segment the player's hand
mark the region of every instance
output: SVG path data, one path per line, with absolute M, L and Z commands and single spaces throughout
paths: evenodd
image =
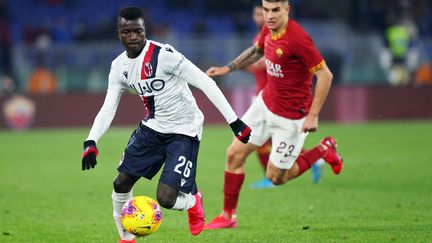
M 211 77 L 224 75 L 230 72 L 230 69 L 226 66 L 222 66 L 224 67 L 213 67 L 209 68 L 206 72 L 207 75 Z
M 318 128 L 318 116 L 308 115 L 305 120 L 302 127 L 302 132 L 316 132 Z
M 98 149 L 97 149 L 95 141 L 91 140 L 88 140 L 84 142 L 83 146 L 84 150 L 82 154 L 82 170 L 90 170 L 90 168 L 94 168 L 97 163 L 96 158 L 98 154 Z
M 242 120 L 238 119 L 237 120 L 229 124 L 233 132 L 237 139 L 241 141 L 243 143 L 247 143 L 250 137 L 252 129 L 246 125 Z

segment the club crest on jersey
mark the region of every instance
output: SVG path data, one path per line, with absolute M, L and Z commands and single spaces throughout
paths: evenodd
M 147 62 L 144 65 L 144 72 L 147 77 L 151 77 L 153 73 L 153 69 L 151 63 Z
M 281 48 L 277 48 L 276 50 L 276 54 L 278 58 L 282 58 L 281 57 L 283 54 L 283 50 Z

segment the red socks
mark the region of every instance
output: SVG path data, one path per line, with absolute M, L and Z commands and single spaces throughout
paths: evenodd
M 256 150 L 258 158 L 259 158 L 260 163 L 262 166 L 264 170 L 266 170 L 269 159 L 270 154 L 271 150 L 271 143 L 272 142 L 268 141 L 265 143 L 260 147 Z
M 236 174 L 225 171 L 224 180 L 224 210 L 227 214 L 231 216 L 235 210 L 236 210 L 239 196 L 240 190 L 245 178 L 245 174 Z
M 236 174 L 226 171 L 225 170 L 224 177 L 224 211 L 230 216 L 234 213 L 237 207 L 240 191 L 245 178 L 245 174 Z M 321 145 L 319 145 L 308 151 L 302 152 L 296 161 L 299 168 L 299 176 L 309 169 L 317 160 L 321 158 L 325 155 L 326 151 Z M 268 163 L 268 158 L 264 160 Z
M 298 158 L 297 158 L 296 162 L 299 168 L 299 172 L 297 176 L 298 177 L 299 176 L 309 169 L 314 163 L 325 155 L 326 151 L 327 150 L 323 149 L 321 145 L 316 146 L 310 150 L 302 152 Z

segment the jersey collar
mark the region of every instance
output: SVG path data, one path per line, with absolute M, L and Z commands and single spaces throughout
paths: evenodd
M 270 32 L 270 36 L 271 40 L 275 41 L 279 39 L 286 34 L 290 20 L 288 20 L 286 28 L 282 31 L 278 33 L 274 33 L 274 34 Z

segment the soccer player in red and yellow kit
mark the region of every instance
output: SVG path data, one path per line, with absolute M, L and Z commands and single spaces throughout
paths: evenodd
M 267 83 L 242 119 L 253 129 L 248 145 L 233 141 L 228 150 L 226 169 L 224 177 L 224 208 L 222 213 L 206 225 L 205 229 L 232 228 L 237 227 L 236 210 L 241 187 L 245 176 L 245 163 L 247 156 L 271 138 L 272 142 L 272 148 L 266 174 L 269 179 L 276 185 L 280 185 L 303 174 L 318 160 L 322 158 L 329 164 L 335 174 L 340 174 L 342 167 L 342 159 L 336 151 L 336 141 L 331 137 L 326 137 L 314 148 L 301 153 L 303 145 L 308 133 L 317 131 L 319 113 L 329 91 L 333 77 L 323 58 L 310 37 L 297 22 L 289 18 L 290 5 L 287 0 L 262 0 L 265 24 L 255 45 L 247 49 L 228 65 L 221 67 L 211 67 L 206 73 L 211 76 L 224 75 L 237 69 L 242 69 L 264 57 L 267 71 Z M 316 83 L 314 95 L 312 93 L 312 80 L 316 75 Z

